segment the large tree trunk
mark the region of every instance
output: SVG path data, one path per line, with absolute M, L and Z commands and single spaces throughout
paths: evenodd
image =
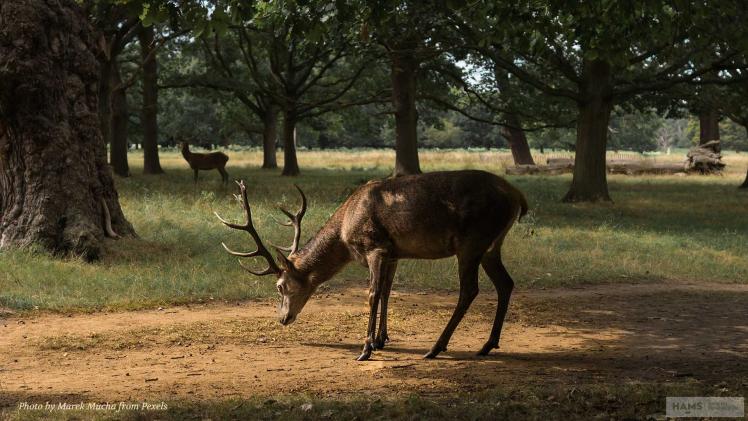
M 277 134 L 277 118 L 278 110 L 272 107 L 268 107 L 263 118 L 263 160 L 262 169 L 273 169 L 277 168 L 276 150 Z
M 748 171 L 747 171 L 745 180 L 741 186 L 739 187 L 748 189 Z M 748 136 L 748 124 L 744 124 L 744 126 L 746 129 L 746 133 Z M 746 123 L 745 120 L 744 123 Z
M 300 173 L 297 160 L 296 151 L 296 118 L 292 112 L 284 111 L 283 134 L 284 162 L 282 173 L 283 176 L 296 176 Z
M 413 56 L 412 48 L 399 48 L 391 54 L 391 68 L 392 100 L 395 112 L 395 128 L 396 142 L 395 146 L 396 156 L 394 175 L 396 176 L 421 173 L 419 162 L 417 139 L 417 127 L 418 115 L 416 107 L 417 77 L 418 62 Z
M 515 165 L 535 165 L 524 130 L 522 129 L 520 119 L 516 114 L 510 113 L 505 113 L 504 118 L 507 125 L 502 127 L 502 135 L 506 138 L 511 150 Z
M 93 259 L 101 255 L 105 233 L 104 208 L 108 210 L 114 231 L 120 235 L 133 235 L 134 231 L 122 213 L 110 170 L 106 163 L 106 152 L 97 118 L 99 64 L 94 54 L 97 44 L 86 18 L 73 0 L 16 0 L 0 4 L 0 20 L 4 28 L 0 31 L 0 248 L 29 246 L 33 244 L 56 253 L 71 253 Z
M 154 32 L 153 27 L 140 27 L 138 35 L 142 60 L 143 82 L 141 122 L 143 129 L 144 174 L 160 174 L 164 172 L 160 164 L 158 152 L 158 124 L 157 120 L 158 108 L 158 73 L 154 41 Z
M 111 122 L 111 66 L 111 62 L 107 60 L 103 59 L 101 61 L 99 82 L 98 101 L 98 111 L 99 123 L 104 143 L 107 146 L 111 144 L 110 128 Z
M 719 115 L 718 111 L 712 108 L 707 108 L 700 111 L 699 114 L 700 131 L 699 144 L 702 145 L 713 140 L 720 140 L 719 125 Z
M 503 136 L 509 144 L 515 165 L 535 165 L 524 130 L 522 128 L 520 119 L 516 112 L 510 110 L 502 115 L 507 126 L 502 126 L 501 132 Z M 498 66 L 494 66 L 494 75 L 497 87 L 500 92 L 508 97 L 511 96 L 513 90 L 507 72 Z
M 613 106 L 611 93 L 612 89 L 610 64 L 602 61 L 588 62 L 581 88 L 582 100 L 578 105 L 577 139 L 576 146 L 575 163 L 571 187 L 563 199 L 565 202 L 598 201 L 611 201 L 608 191 L 606 167 L 606 147 L 608 135 L 608 127 Z
M 110 136 L 111 140 L 110 157 L 110 161 L 114 173 L 122 177 L 129 177 L 130 173 L 127 157 L 128 145 L 128 125 L 129 113 L 127 103 L 126 90 L 122 82 L 119 66 L 116 62 L 112 64 L 111 77 L 111 82 L 112 89 L 110 95 Z

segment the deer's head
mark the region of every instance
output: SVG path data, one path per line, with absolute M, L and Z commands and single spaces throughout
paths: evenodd
M 294 226 L 294 240 L 289 248 L 273 246 L 276 250 L 276 259 L 264 245 L 252 222 L 251 211 L 247 197 L 246 187 L 243 181 L 237 181 L 241 195 L 234 195 L 241 202 L 246 214 L 246 222 L 242 224 L 236 224 L 226 221 L 216 213 L 219 220 L 228 227 L 248 232 L 255 242 L 257 249 L 251 252 L 235 252 L 222 243 L 228 253 L 240 257 L 263 257 L 267 263 L 267 268 L 261 271 L 256 271 L 239 262 L 244 269 L 257 276 L 276 275 L 276 287 L 282 299 L 278 309 L 280 324 L 287 325 L 293 322 L 313 293 L 316 287 L 307 276 L 300 272 L 294 265 L 294 255 L 298 252 L 301 233 L 301 221 L 306 211 L 307 201 L 303 191 L 296 185 L 302 199 L 301 207 L 295 215 L 282 208 L 280 210 L 289 218 L 289 222 L 281 225 Z M 288 258 L 283 252 L 289 252 Z

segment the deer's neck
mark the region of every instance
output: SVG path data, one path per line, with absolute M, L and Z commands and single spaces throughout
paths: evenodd
M 181 151 L 184 158 L 188 160 L 191 155 L 191 153 L 188 146 L 183 146 Z
M 351 261 L 350 252 L 340 238 L 340 224 L 333 215 L 330 221 L 300 250 L 294 255 L 292 260 L 296 270 L 305 275 L 310 279 L 315 286 L 319 285 L 330 279 L 348 263 Z

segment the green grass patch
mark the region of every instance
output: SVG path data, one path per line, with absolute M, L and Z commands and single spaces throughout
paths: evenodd
M 610 177 L 610 188 L 615 204 L 563 204 L 559 201 L 568 187 L 570 177 L 509 177 L 528 197 L 531 213 L 510 232 L 504 247 L 505 262 L 520 288 L 607 282 L 678 280 L 745 283 L 748 279 L 748 194 L 735 189 L 745 174 L 742 156 L 725 177 Z M 239 250 L 253 247 L 246 234 L 224 228 L 211 213 L 217 211 L 226 218 L 242 219 L 241 209 L 232 196 L 236 186 L 222 187 L 217 172 L 201 172 L 201 181 L 195 187 L 188 167 L 175 152 L 163 151 L 162 156 L 166 176 L 140 176 L 141 154 L 131 153 L 133 177 L 117 180 L 122 206 L 141 238 L 110 241 L 105 258 L 92 264 L 73 258 L 59 259 L 33 251 L 4 251 L 0 256 L 0 306 L 17 310 L 86 311 L 105 309 L 131 309 L 216 300 L 232 301 L 275 296 L 273 281 L 249 276 L 219 245 L 223 241 Z M 246 180 L 257 228 L 266 240 L 278 244 L 289 243 L 293 230 L 277 225 L 272 218 L 283 219 L 277 205 L 297 206 L 298 196 L 292 184 L 299 183 L 310 198 L 309 209 L 304 221 L 304 238 L 309 238 L 357 186 L 370 179 L 387 176 L 393 159 L 388 152 L 300 152 L 302 176 L 296 178 L 280 177 L 278 171 L 259 170 L 258 151 L 230 151 L 229 176 Z M 399 266 L 395 289 L 458 289 L 455 259 L 435 261 L 405 261 Z M 423 170 L 477 168 L 501 173 L 506 160 L 499 153 L 475 151 L 428 151 L 423 158 Z M 353 263 L 327 284 L 334 288 L 367 277 L 367 272 Z M 484 279 L 484 289 L 494 288 Z

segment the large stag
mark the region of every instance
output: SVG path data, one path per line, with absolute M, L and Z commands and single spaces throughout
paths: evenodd
M 478 270 L 481 265 L 498 291 L 498 306 L 489 338 L 478 355 L 485 355 L 498 346 L 501 331 L 514 283 L 502 262 L 500 253 L 502 242 L 515 221 L 527 213 L 527 203 L 522 193 L 500 177 L 481 171 L 457 171 L 453 172 L 438 172 L 373 181 L 358 188 L 337 210 L 322 228 L 304 247 L 300 248 L 301 222 L 307 207 L 306 197 L 298 186 L 302 201 L 301 209 L 295 214 L 280 209 L 291 219 L 286 225 L 295 227 L 294 238 L 287 257 L 277 248 L 277 261 L 263 244 L 253 224 L 245 184 L 239 181 L 240 196 L 246 216 L 245 224 L 233 224 L 216 215 L 227 227 L 247 231 L 258 247 L 255 251 L 246 253 L 234 252 L 223 244 L 228 253 L 241 257 L 262 256 L 269 266 L 260 272 L 241 265 L 253 275 L 275 275 L 282 303 L 279 309 L 280 323 L 287 325 L 293 322 L 317 287 L 354 259 L 370 269 L 368 336 L 358 361 L 368 360 L 373 350 L 383 348 L 388 340 L 387 329 L 387 307 L 393 279 L 399 258 L 436 259 L 457 255 L 459 270 L 460 292 L 456 309 L 440 337 L 425 358 L 433 358 L 446 349 L 451 336 L 478 293 Z M 382 303 L 378 333 L 376 329 L 377 310 Z
M 224 167 L 229 159 L 227 155 L 221 152 L 199 153 L 194 153 L 190 151 L 188 142 L 181 142 L 181 151 L 184 158 L 188 163 L 194 172 L 194 182 L 197 183 L 199 170 L 208 170 L 217 169 L 220 173 L 224 184 L 228 183 L 229 177 L 227 172 Z

